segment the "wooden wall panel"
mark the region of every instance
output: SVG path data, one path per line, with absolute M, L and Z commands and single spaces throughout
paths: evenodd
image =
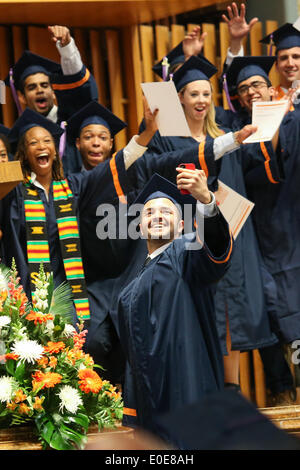
M 90 52 L 91 56 L 92 70 L 98 89 L 98 93 L 99 97 L 98 100 L 103 106 L 107 107 L 109 106 L 108 93 L 108 88 L 106 83 L 105 64 L 101 46 L 102 38 L 100 30 L 93 30 L 93 29 L 89 31 Z
M 123 79 L 121 60 L 119 36 L 118 31 L 114 30 L 106 30 L 106 40 L 108 59 L 109 80 L 110 88 L 111 111 L 118 117 L 123 120 L 126 121 L 124 106 Z M 116 151 L 122 148 L 127 144 L 127 132 L 125 128 L 114 137 Z
M 154 40 L 153 27 L 146 25 L 142 25 L 140 28 L 140 36 L 142 56 L 142 71 L 143 73 L 142 78 L 144 82 L 151 82 L 155 80 L 155 77 L 152 68 L 155 62 L 154 53 Z
M 185 33 L 185 29 L 183 25 L 172 24 L 171 27 L 171 49 L 175 47 L 184 39 Z
M 276 68 L 276 64 L 274 64 L 269 74 L 269 77 L 272 83 L 275 87 L 279 84 L 279 76 Z M 278 28 L 278 22 L 276 21 L 266 21 L 266 35 L 270 34 L 270 33 Z M 275 53 L 275 50 L 273 45 L 272 51 L 272 55 L 276 54 Z M 269 56 L 269 46 L 267 49 L 267 53 Z
M 142 90 L 141 88 L 142 78 L 141 55 L 138 26 L 124 28 L 122 32 L 122 40 L 124 47 L 124 68 L 126 92 L 128 99 L 127 112 L 128 134 L 129 138 L 138 132 L 138 128 L 143 116 Z
M 47 28 L 48 27 L 41 27 L 29 26 L 27 29 L 28 45 L 28 49 L 32 52 L 45 57 L 56 62 L 60 62 L 60 56 L 55 44 L 51 39 L 51 35 Z
M 217 58 L 217 49 L 216 34 L 216 30 L 215 25 L 211 24 L 202 24 L 202 32 L 206 32 L 207 34 L 204 44 L 203 52 L 205 57 L 219 69 L 219 62 Z M 221 95 L 219 92 L 219 82 L 218 84 L 219 72 L 212 77 L 211 81 L 213 89 L 214 95 L 214 102 L 216 106 L 220 104 Z
M 257 56 L 262 55 L 262 44 L 259 42 L 262 37 L 262 22 L 257 22 L 252 28 L 250 32 L 250 54 L 253 56 Z
M 170 35 L 168 26 L 160 25 L 155 25 L 156 50 L 155 63 L 159 61 L 171 50 L 170 43 Z

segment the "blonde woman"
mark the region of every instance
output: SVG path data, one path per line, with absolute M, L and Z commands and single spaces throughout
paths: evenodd
M 237 132 L 233 133 L 216 125 L 212 88 L 209 79 L 218 71 L 207 59 L 193 56 L 173 74 L 173 79 L 192 137 L 163 137 L 157 132 L 148 146 L 148 151 L 141 157 L 146 168 L 142 177 L 148 180 L 151 158 L 151 154 L 160 154 L 162 159 L 166 152 L 179 152 L 198 144 L 197 150 L 200 168 L 204 170 L 207 176 L 210 189 L 214 191 L 218 190 L 218 178 L 240 194 L 246 196 L 243 173 L 241 164 L 242 152 L 239 148 L 244 139 L 253 132 L 253 128 L 248 126 Z M 235 242 L 235 250 L 229 270 L 222 280 L 216 286 L 215 300 L 216 322 L 224 356 L 225 384 L 239 390 L 239 352 L 269 346 L 278 342 L 271 330 L 268 316 L 266 299 L 264 295 L 261 268 L 261 260 L 251 218 L 249 217 Z M 166 176 L 175 183 L 177 171 L 187 175 L 191 170 L 172 168 Z M 231 154 L 221 158 L 226 152 Z M 261 170 L 258 165 L 256 170 Z

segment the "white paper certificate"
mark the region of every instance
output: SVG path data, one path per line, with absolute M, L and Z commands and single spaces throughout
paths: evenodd
M 223 183 L 219 180 L 219 186 L 218 190 L 214 193 L 216 200 L 218 206 L 224 217 L 228 223 L 234 239 L 236 239 L 239 233 L 246 221 L 252 210 L 254 206 L 254 203 L 250 201 Z
M 298 17 L 298 19 L 293 23 L 293 27 L 300 31 L 300 17 Z
M 152 112 L 158 108 L 159 110 L 157 117 L 157 123 L 159 131 L 162 136 L 177 136 L 190 137 L 191 133 L 184 114 L 177 92 L 175 85 L 173 81 L 168 81 L 166 82 L 156 82 L 142 83 L 141 86 L 150 108 Z
M 278 100 L 280 101 L 257 102 L 253 102 L 252 115 L 252 125 L 257 126 L 257 131 L 246 139 L 245 139 L 243 143 L 254 143 L 273 140 L 272 139 L 280 125 L 289 104 L 288 100 Z

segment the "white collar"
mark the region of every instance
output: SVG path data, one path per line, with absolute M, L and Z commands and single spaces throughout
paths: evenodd
M 44 187 L 43 187 L 39 181 L 37 181 L 37 175 L 33 172 L 31 172 L 31 180 L 34 185 L 39 188 L 43 190 L 47 199 L 47 201 L 49 201 L 48 194 Z
M 53 106 L 47 115 L 46 118 L 50 120 L 55 123 L 57 123 L 57 118 L 58 120 L 57 113 L 58 109 L 57 105 L 54 104 Z
M 148 256 L 152 259 L 153 259 L 162 253 L 172 242 L 173 241 L 169 242 L 163 245 L 150 254 Z

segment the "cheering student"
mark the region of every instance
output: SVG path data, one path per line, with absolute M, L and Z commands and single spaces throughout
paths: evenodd
M 137 277 L 120 293 L 118 308 L 119 335 L 127 360 L 124 394 L 124 425 L 139 426 L 158 435 L 154 422 L 155 416 L 194 402 L 211 393 L 224 387 L 222 355 L 215 323 L 213 291 L 213 286 L 226 272 L 231 260 L 233 243 L 227 223 L 217 208 L 213 194 L 208 190 L 206 177 L 203 170 L 179 172 L 177 186 L 158 175 L 154 175 L 134 202 L 142 205 L 140 226 L 147 243 L 148 259 Z M 204 245 L 200 242 L 201 231 L 182 236 L 183 224 L 182 215 L 187 204 L 196 205 L 200 213 L 205 215 L 204 226 Z M 188 190 L 192 195 L 181 195 L 181 189 Z
M 53 122 L 60 124 L 65 121 L 73 114 L 89 102 L 98 98 L 98 93 L 95 79 L 83 63 L 79 52 L 68 28 L 64 26 L 50 26 L 49 32 L 61 56 L 61 64 L 40 56 L 29 51 L 25 51 L 20 58 L 13 66 L 5 80 L 6 85 L 10 86 L 20 115 L 25 107 L 35 111 Z M 63 163 L 65 174 L 78 171 L 81 166 L 81 160 L 76 148 L 67 142 Z
M 94 215 L 94 208 L 102 203 L 113 203 L 119 196 L 119 191 L 128 192 L 131 188 L 127 172 L 134 161 L 129 152 L 120 151 L 109 161 L 97 166 L 94 170 L 65 178 L 57 149 L 58 139 L 62 133 L 62 129 L 50 120 L 27 108 L 18 119 L 8 134 L 10 141 L 18 143 L 15 159 L 20 161 L 23 173 L 24 180 L 1 201 L 1 227 L 3 232 L 2 245 L 5 264 L 10 265 L 14 257 L 25 292 L 29 298 L 34 288 L 34 281 L 39 268 L 39 264 L 43 262 L 45 270 L 53 273 L 55 287 L 67 280 L 70 285 L 74 299 L 76 317 L 88 323 L 88 352 L 93 350 L 94 329 L 96 330 L 97 354 L 95 360 L 105 367 L 108 379 L 110 372 L 108 354 L 110 326 L 109 322 L 103 322 L 99 327 L 97 310 L 98 306 L 97 300 L 89 290 L 89 283 L 85 276 L 92 258 L 86 257 L 82 260 L 81 243 L 89 233 L 80 233 L 78 220 L 87 220 Z
M 158 131 L 148 145 L 148 149 L 138 162 L 138 167 L 145 170 L 140 179 L 149 180 L 151 160 L 155 154 L 163 158 L 166 152 L 177 151 L 184 149 L 193 148 L 197 143 L 199 160 L 208 177 L 209 186 L 214 190 L 218 189 L 217 176 L 223 182 L 240 194 L 246 196 L 242 164 L 242 156 L 239 150 L 242 132 L 253 132 L 254 128 L 245 126 L 238 134 L 232 132 L 224 135 L 224 131 L 216 124 L 211 85 L 209 79 L 216 72 L 216 68 L 206 59 L 193 56 L 187 61 L 174 73 L 173 78 L 191 133 L 191 137 L 162 137 Z M 267 300 L 264 294 L 261 270 L 261 259 L 251 218 L 249 217 L 237 238 L 235 251 L 230 268 L 222 280 L 218 283 L 216 291 L 216 316 L 217 326 L 224 356 L 225 374 L 225 380 L 227 385 L 235 388 L 239 387 L 239 352 L 264 347 L 275 344 L 278 340 L 271 331 L 267 310 Z M 225 135 L 227 140 L 227 149 L 233 152 L 229 155 L 222 156 L 219 152 L 219 139 L 225 140 Z M 254 170 L 258 175 L 265 174 L 264 164 L 259 161 L 253 161 Z M 212 145 L 214 149 L 214 159 L 207 160 L 206 155 L 208 150 Z M 167 178 L 174 182 L 175 176 L 175 171 L 170 169 Z

